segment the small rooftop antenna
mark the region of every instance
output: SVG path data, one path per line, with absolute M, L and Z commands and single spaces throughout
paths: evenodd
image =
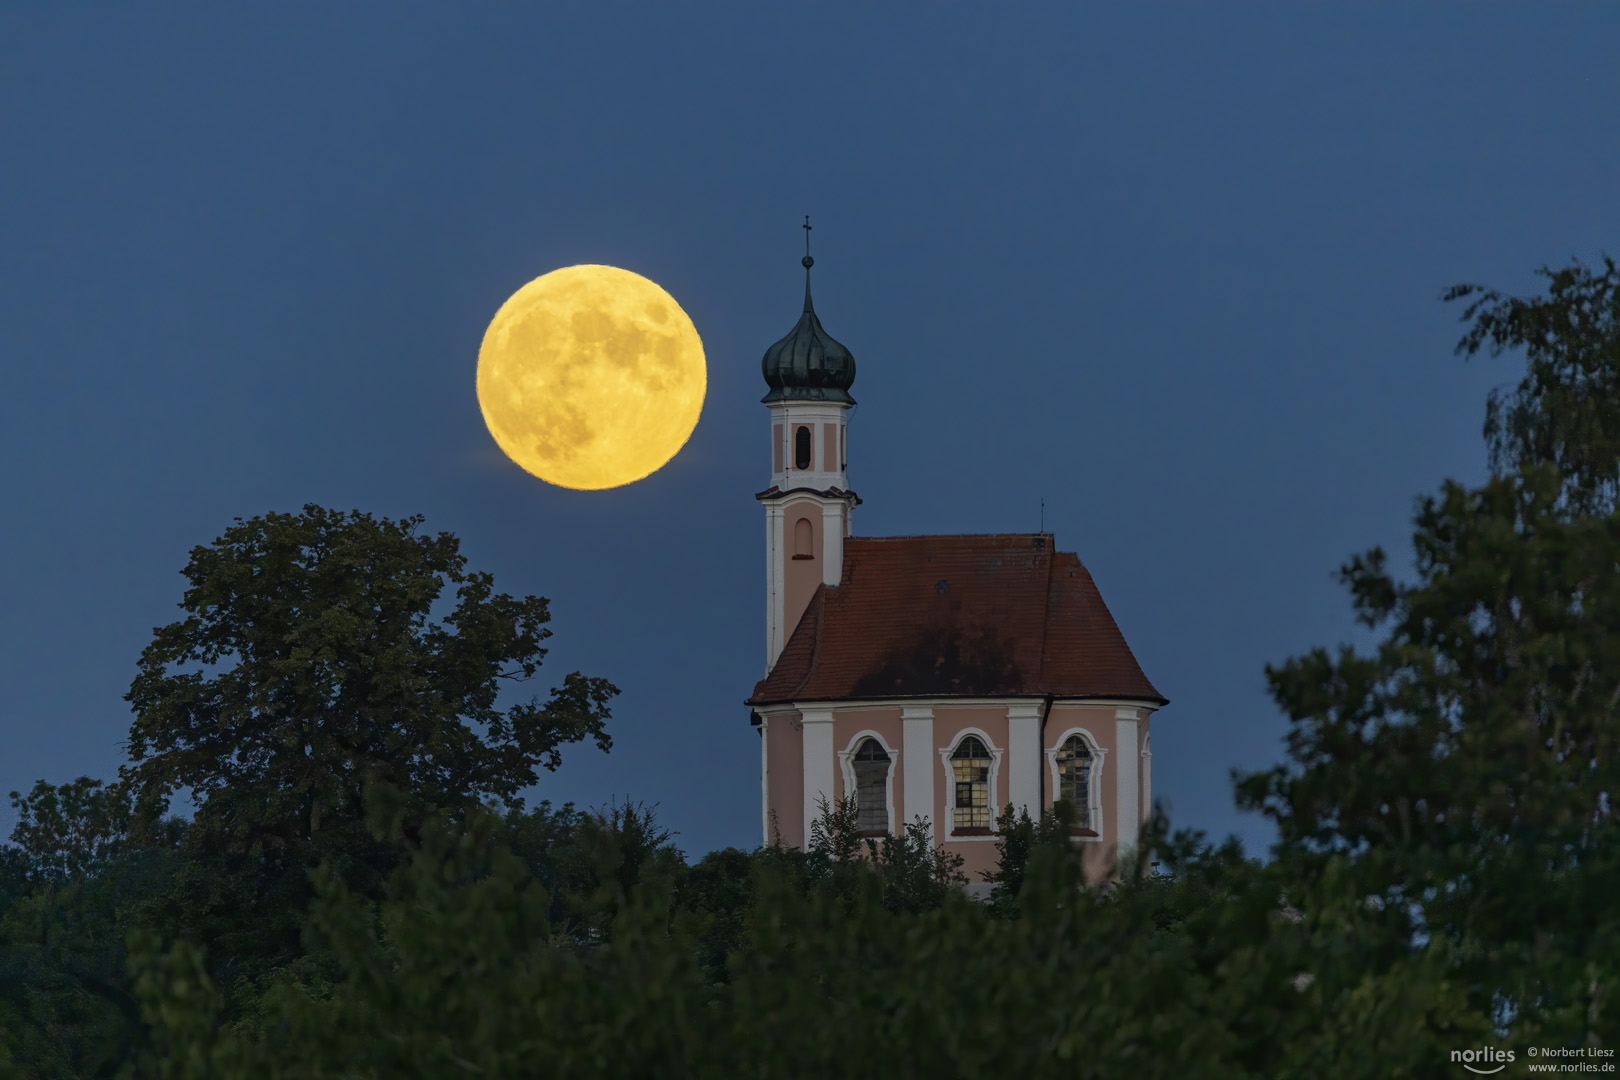
M 1040 529 L 1040 533 L 1044 534 L 1044 497 L 1042 497 L 1040 501 L 1040 507 L 1041 513 L 1040 518 L 1041 524 Z

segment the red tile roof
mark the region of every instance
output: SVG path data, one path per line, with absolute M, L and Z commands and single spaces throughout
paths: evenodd
M 1051 534 L 1000 534 L 845 539 L 842 579 L 837 588 L 822 587 L 815 593 L 768 677 L 757 685 L 747 704 L 886 698 L 1037 696 L 1122 698 L 1167 703 L 1142 672 L 1088 573 L 1075 554 L 1054 552 Z

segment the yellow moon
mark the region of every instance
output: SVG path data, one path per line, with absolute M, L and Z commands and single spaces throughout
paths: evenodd
M 522 287 L 498 309 L 483 338 L 477 367 L 477 394 L 483 417 L 498 446 L 518 465 L 541 480 L 570 489 L 599 490 L 630 484 L 660 469 L 681 449 L 697 424 L 706 392 L 706 364 L 702 343 L 689 317 L 663 288 L 634 272 L 602 265 L 579 265 L 551 271 Z

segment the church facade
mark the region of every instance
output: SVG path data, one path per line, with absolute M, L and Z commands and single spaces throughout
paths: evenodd
M 860 501 L 847 484 L 847 430 L 855 365 L 851 353 L 824 330 L 811 304 L 807 254 L 804 310 L 795 328 L 763 355 L 771 438 L 771 484 L 756 496 L 766 511 L 766 673 L 746 702 L 761 738 L 762 839 L 807 847 L 820 802 L 855 798 L 864 835 L 896 834 L 917 817 L 928 821 L 935 841 L 961 856 L 972 878 L 995 865 L 995 829 L 1008 807 L 1037 814 L 1064 798 L 1077 810 L 1073 842 L 1084 845 L 1088 876 L 1110 876 L 1118 853 L 1135 845 L 1151 805 L 1150 717 L 1168 702 L 1145 677 L 1078 555 L 1057 550 L 1051 533 L 856 537 L 851 514 Z

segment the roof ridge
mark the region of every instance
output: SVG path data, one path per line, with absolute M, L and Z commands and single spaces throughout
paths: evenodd
M 850 536 L 846 540 L 865 541 L 915 540 L 926 539 L 979 539 L 1012 538 L 1026 539 L 1041 537 L 1052 538 L 1055 551 L 1055 534 L 1046 533 L 1000 532 L 996 533 L 954 533 L 932 534 L 898 534 L 887 536 Z

